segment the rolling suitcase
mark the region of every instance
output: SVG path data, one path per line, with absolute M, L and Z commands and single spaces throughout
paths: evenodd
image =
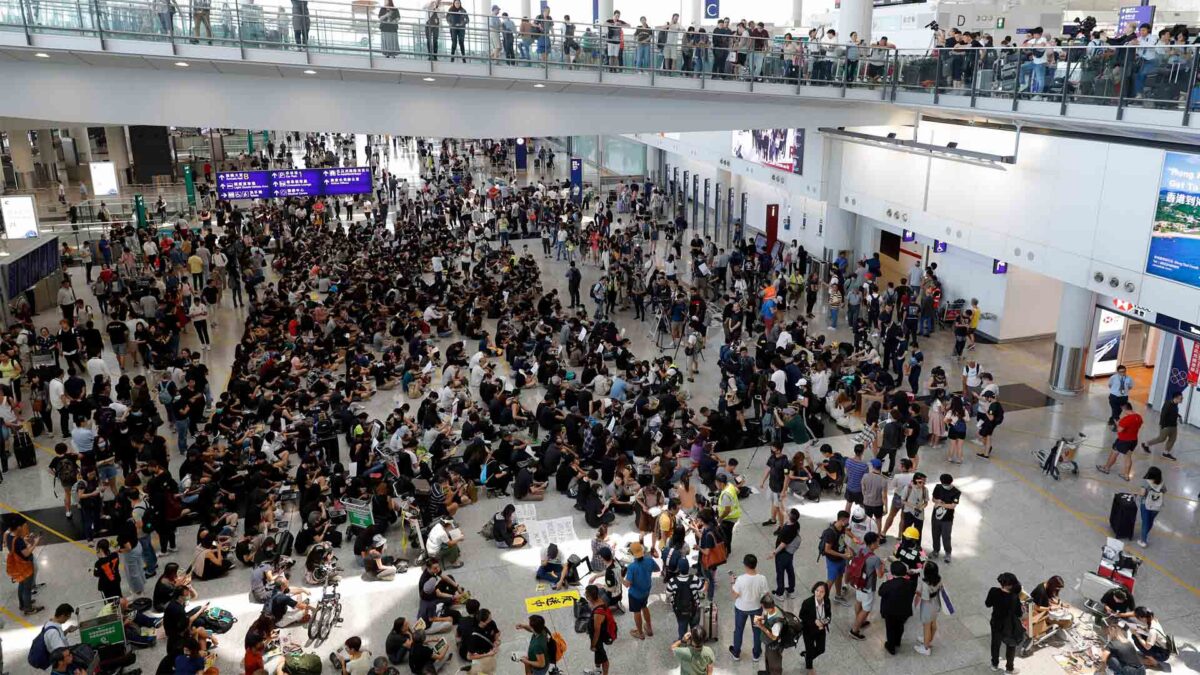
M 18 468 L 26 468 L 37 464 L 36 450 L 31 437 L 25 431 L 18 431 L 13 436 L 13 452 Z
M 719 642 L 719 616 L 716 603 L 709 603 L 707 607 L 702 608 L 700 624 L 704 631 L 706 642 Z
M 1138 513 L 1138 507 L 1136 495 L 1129 493 L 1118 493 L 1114 495 L 1109 522 L 1116 538 L 1121 539 L 1132 539 L 1134 535 L 1135 524 Z
M 30 419 L 30 430 L 33 437 L 40 437 L 45 431 L 44 422 L 40 416 L 35 416 Z

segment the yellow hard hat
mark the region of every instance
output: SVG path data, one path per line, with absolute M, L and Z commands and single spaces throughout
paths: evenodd
M 920 532 L 914 526 L 910 526 L 903 531 L 903 537 L 910 539 L 920 539 Z

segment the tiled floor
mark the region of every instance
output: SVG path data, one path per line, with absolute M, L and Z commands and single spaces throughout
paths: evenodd
M 821 673 L 981 673 L 987 671 L 988 627 L 983 598 L 998 573 L 1012 570 L 1028 589 L 1055 573 L 1067 579 L 1066 597 L 1073 600 L 1076 578 L 1095 567 L 1106 535 L 1108 510 L 1113 493 L 1131 488 L 1119 478 L 1099 475 L 1091 466 L 1104 458 L 1111 439 L 1103 424 L 1108 410 L 1101 383 L 1079 397 L 1047 399 L 1045 383 L 1050 343 L 1045 341 L 1010 345 L 979 345 L 977 355 L 1011 398 L 1005 423 L 996 434 L 996 455 L 989 463 L 968 450 L 966 464 L 952 468 L 938 450 L 922 449 L 922 469 L 933 475 L 950 470 L 964 494 L 955 527 L 955 561 L 942 570 L 957 613 L 942 616 L 932 656 L 919 656 L 910 649 L 920 627 L 910 620 L 905 645 L 896 658 L 884 653 L 881 620 L 867 629 L 867 641 L 855 642 L 846 636 L 851 610 L 835 606 L 828 652 L 816 664 Z M 1156 461 L 1165 470 L 1169 494 L 1148 548 L 1136 588 L 1137 601 L 1153 609 L 1185 653 L 1173 663 L 1176 672 L 1200 672 L 1200 566 L 1196 565 L 1200 434 L 1189 428 L 1180 435 L 1178 463 Z M 466 566 L 454 574 L 495 616 L 505 639 L 498 673 L 520 673 L 520 667 L 507 659 L 508 652 L 524 650 L 527 636 L 512 627 L 526 616 L 524 599 L 542 594 L 533 578 L 539 553 L 529 550 L 499 552 L 475 535 L 464 544 Z M 340 588 L 346 604 L 345 622 L 319 650 L 323 655 L 352 635 L 360 635 L 377 655 L 394 617 L 415 615 L 417 572 L 411 571 L 389 584 L 367 584 L 350 572 Z M 88 547 L 51 538 L 39 557 L 40 602 L 50 608 L 62 601 L 77 603 L 96 599 Z M 667 647 L 674 629 L 657 581 L 651 609 L 656 636 L 643 642 L 628 637 L 632 619 L 621 617 L 621 639 L 613 653 L 613 673 L 669 673 L 677 666 Z M 258 610 L 246 600 L 249 571 L 239 567 L 228 579 L 198 584 L 201 600 L 232 611 L 240 620 L 218 647 L 218 665 L 223 673 L 239 672 L 243 634 Z M 0 509 L 29 511 L 51 508 L 62 502 L 53 495 L 43 452 L 41 466 L 10 473 L 0 490 Z M 824 565 L 815 561 L 816 540 L 842 503 L 829 499 L 816 503 L 792 503 L 801 512 L 803 544 L 797 558 L 798 587 L 805 588 L 824 576 Z M 1081 451 L 1082 472 L 1056 482 L 1043 476 L 1030 452 L 1079 429 L 1090 436 Z M 15 615 L 15 586 L 5 583 L 0 599 L 9 623 L 1 633 L 8 672 L 30 672 L 24 657 L 36 629 Z M 239 311 L 225 305 L 217 314 L 216 347 L 205 355 L 217 384 L 227 378 L 232 349 L 243 327 Z M 738 527 L 734 555 L 768 552 L 771 532 L 757 525 L 769 513 L 766 499 L 759 494 L 745 501 L 746 516 Z M 722 583 L 717 595 L 722 625 L 716 673 L 755 673 L 758 668 L 747 658 L 735 664 L 726 653 L 734 620 L 727 583 Z M 536 506 L 538 519 L 572 517 L 577 541 L 562 542 L 567 553 L 586 551 L 591 531 L 563 497 L 553 496 Z M 565 671 L 575 674 L 590 666 L 590 655 L 581 639 L 572 633 L 570 611 L 560 608 L 544 615 L 570 642 Z M 688 388 L 700 403 L 714 400 L 717 383 L 715 342 L 704 370 Z M 463 531 L 473 534 L 505 502 L 493 499 L 459 512 Z M 1050 645 L 1018 663 L 1025 673 L 1058 673 L 1057 647 Z M 950 367 L 950 341 L 942 333 L 923 344 L 927 361 Z M 628 312 L 620 317 L 637 353 L 648 354 L 655 348 L 643 325 L 634 325 Z M 749 448 L 734 452 L 752 481 L 760 477 L 766 453 Z M 547 287 L 563 286 L 563 264 L 540 259 Z M 161 648 L 141 653 L 138 664 L 149 673 L 162 655 Z M 394 398 L 385 392 L 370 403 L 375 413 L 391 409 Z M 617 535 L 626 541 L 633 537 L 632 521 L 625 517 L 617 522 Z M 797 652 L 787 654 L 784 672 L 801 672 L 804 667 Z M 828 439 L 837 450 L 848 453 L 852 437 L 843 435 Z M 1138 475 L 1155 460 L 1139 451 L 1136 456 Z M 184 548 L 194 541 L 194 527 L 178 534 Z M 584 264 L 585 285 L 597 276 L 596 267 Z M 303 628 L 285 631 L 302 643 Z M 1154 428 L 1157 415 L 1149 412 L 1147 430 Z M 29 620 L 38 625 L 49 616 L 44 613 Z M 167 558 L 188 564 L 183 553 Z M 195 345 L 195 336 L 187 335 L 183 344 Z M 539 394 L 529 390 L 525 395 L 531 403 Z M 799 598 L 784 605 L 796 611 Z M 762 570 L 772 576 L 770 562 Z

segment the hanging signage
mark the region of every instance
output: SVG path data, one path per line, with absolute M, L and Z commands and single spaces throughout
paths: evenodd
M 1117 24 L 1117 35 L 1124 35 L 1129 27 L 1132 26 L 1132 32 L 1136 33 L 1138 27 L 1143 24 L 1149 24 L 1153 26 L 1156 7 L 1152 5 L 1134 6 L 1120 7 L 1118 11 Z
M 1189 361 L 1188 376 L 1188 384 L 1195 386 L 1200 378 L 1200 341 L 1195 341 Z
M 938 253 L 942 253 L 946 252 L 947 248 L 947 243 L 943 241 L 938 240 L 934 240 L 933 252 Z
M 1006 274 L 1008 270 L 1008 263 L 997 259 L 993 259 L 993 274 Z
M 910 230 L 904 229 L 902 232 L 902 242 L 904 243 L 915 242 L 916 238 L 916 233 Z
M 719 0 L 705 0 L 704 9 L 704 19 L 720 19 L 720 7 Z
M 325 169 L 302 169 L 262 171 L 217 172 L 217 191 L 219 199 L 228 200 L 368 194 L 372 191 L 372 180 L 370 167 L 345 167 Z

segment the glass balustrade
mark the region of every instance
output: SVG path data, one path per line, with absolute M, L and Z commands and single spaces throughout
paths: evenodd
M 1060 115 L 1069 115 L 1072 104 L 1181 111 L 1176 124 L 1193 125 L 1192 113 L 1200 111 L 1200 45 L 1005 47 L 907 50 L 875 46 L 814 43 L 783 36 L 761 39 L 745 34 L 622 24 L 551 21 L 384 7 L 367 0 L 339 3 L 294 0 L 277 8 L 242 2 L 154 0 L 0 0 L 0 31 L 23 31 L 30 39 L 43 34 L 99 37 L 107 49 L 120 50 L 113 40 L 143 40 L 243 49 L 238 58 L 256 58 L 249 50 L 261 49 L 364 56 L 377 69 L 394 60 L 431 62 L 430 71 L 442 70 L 444 63 L 484 64 L 492 70 L 519 67 L 558 71 L 590 71 L 608 83 L 647 86 L 699 87 L 773 94 L 886 100 L 994 110 L 1018 108 L 1022 103 L 1058 103 Z M 1052 106 L 1040 105 L 1036 111 L 1044 115 Z M 212 58 L 231 58 L 214 52 Z

